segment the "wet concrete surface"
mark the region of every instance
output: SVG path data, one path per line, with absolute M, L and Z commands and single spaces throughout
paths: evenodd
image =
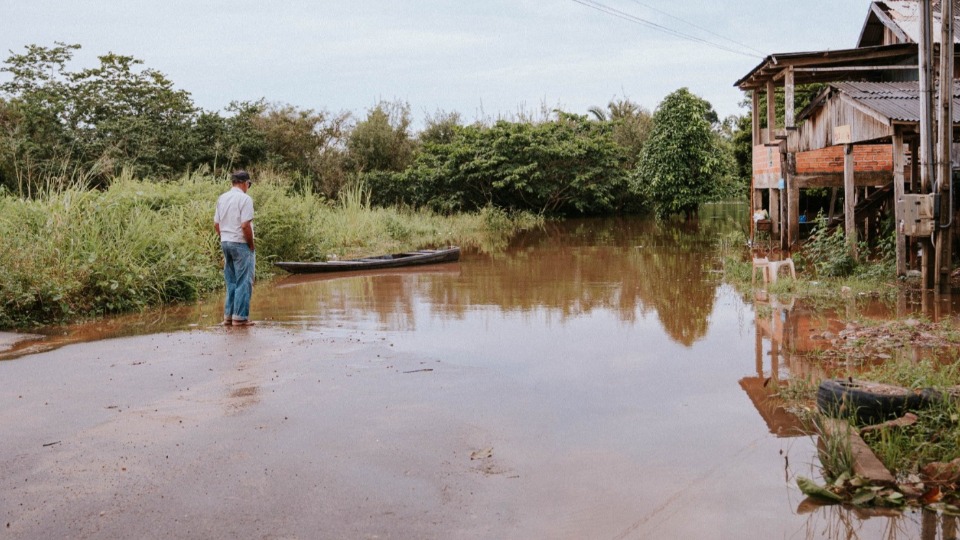
M 873 516 L 810 506 L 796 488 L 795 475 L 817 477 L 814 440 L 776 422 L 779 415 L 761 411 L 763 379 L 798 369 L 765 341 L 750 304 L 718 280 L 693 230 L 672 245 L 645 224 L 617 223 L 611 228 L 564 229 L 525 239 L 504 255 L 467 254 L 459 264 L 417 272 L 287 279 L 257 286 L 253 308 L 258 327 L 220 328 L 217 301 L 170 310 L 54 332 L 34 344 L 41 351 L 0 361 L 0 538 L 611 538 L 927 538 L 920 515 Z
M 768 463 L 767 483 L 782 484 L 781 457 L 762 434 L 712 450 L 697 444 L 700 429 L 671 420 L 688 403 L 659 411 L 625 410 L 612 419 L 603 404 L 587 404 L 553 384 L 524 382 L 490 367 L 445 361 L 442 357 L 396 351 L 390 336 L 330 331 L 312 335 L 264 326 L 250 329 L 215 329 L 127 338 L 68 346 L 46 354 L 0 364 L 3 450 L 1 519 L 7 536 L 29 538 L 226 538 L 641 538 L 657 532 L 701 537 L 714 531 L 717 516 L 736 530 L 752 521 L 741 512 L 727 513 L 726 484 L 751 475 L 755 458 Z M 622 430 L 623 415 L 647 426 Z M 668 433 L 674 429 L 685 443 L 679 448 Z M 696 520 L 684 516 L 696 505 Z

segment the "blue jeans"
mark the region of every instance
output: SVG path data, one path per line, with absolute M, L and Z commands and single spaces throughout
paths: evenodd
M 255 266 L 255 254 L 246 243 L 236 242 L 221 242 L 221 247 L 225 258 L 224 275 L 226 286 L 226 297 L 224 307 L 224 320 L 241 321 L 247 321 L 249 314 L 249 308 L 253 285 Z

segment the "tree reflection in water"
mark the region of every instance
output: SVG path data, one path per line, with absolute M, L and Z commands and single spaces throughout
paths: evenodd
M 689 347 L 706 334 L 720 278 L 717 237 L 742 226 L 745 215 L 745 205 L 707 205 L 697 220 L 660 222 L 644 218 L 583 219 L 548 223 L 544 228 L 519 235 L 502 251 L 494 253 L 465 253 L 461 263 L 385 274 L 356 275 L 347 283 L 338 283 L 336 287 L 322 285 L 329 277 L 317 277 L 312 287 L 319 287 L 315 295 L 302 288 L 301 294 L 285 295 L 283 311 L 289 312 L 290 303 L 304 303 L 297 311 L 351 319 L 375 316 L 382 327 L 397 330 L 410 330 L 416 328 L 417 302 L 429 303 L 432 315 L 453 319 L 461 319 L 468 310 L 486 307 L 513 313 L 543 312 L 549 319 L 563 321 L 599 310 L 613 311 L 622 322 L 631 323 L 641 317 L 656 316 L 671 340 Z

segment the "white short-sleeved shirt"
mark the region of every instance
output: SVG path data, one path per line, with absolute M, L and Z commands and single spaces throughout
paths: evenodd
M 232 187 L 229 191 L 225 192 L 218 198 L 214 218 L 214 223 L 220 225 L 221 241 L 246 243 L 241 227 L 243 223 L 253 220 L 254 210 L 252 198 L 237 187 Z

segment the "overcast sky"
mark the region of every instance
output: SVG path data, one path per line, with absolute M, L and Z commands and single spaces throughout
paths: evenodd
M 218 112 L 232 101 L 260 99 L 330 112 L 351 111 L 361 116 L 379 100 L 408 102 L 417 122 L 438 111 L 458 111 L 466 121 L 541 109 L 541 105 L 583 114 L 592 106 L 604 106 L 612 99 L 626 97 L 653 110 L 664 96 L 683 86 L 711 102 L 721 117 L 745 112 L 738 107 L 743 95 L 731 85 L 759 63 L 761 54 L 854 47 L 871 2 L 863 0 L 742 0 L 737 2 L 697 0 L 596 0 L 596 4 L 614 9 L 634 20 L 604 13 L 571 0 L 141 0 L 0 0 L 0 50 L 4 58 L 28 44 L 51 46 L 57 41 L 80 44 L 73 69 L 96 66 L 96 56 L 110 52 L 134 56 L 190 93 L 198 107 Z M 639 23 L 638 18 L 686 35 L 681 38 Z M 733 53 L 689 38 L 705 40 L 755 56 Z

